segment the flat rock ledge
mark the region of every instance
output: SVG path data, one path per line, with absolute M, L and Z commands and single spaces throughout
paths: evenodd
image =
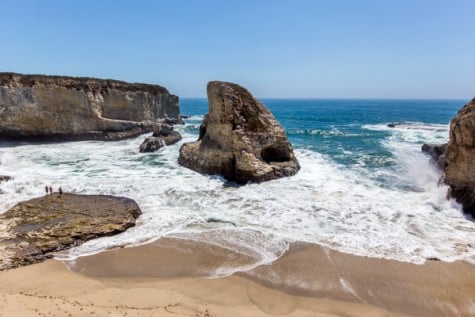
M 215 81 L 208 83 L 207 90 L 209 106 L 209 112 L 205 117 L 200 127 L 200 134 L 197 142 L 187 143 L 181 147 L 178 161 L 181 165 L 202 173 L 222 175 L 227 180 L 242 184 L 249 182 L 261 182 L 296 174 L 300 168 L 284 130 L 264 104 L 253 97 L 249 91 L 237 84 Z
M 53 252 L 62 250 L 79 245 L 88 240 L 103 236 L 113 235 L 124 231 L 128 228 L 134 226 L 136 220 L 142 212 L 136 202 L 128 198 L 111 196 L 93 195 L 55 194 L 33 199 L 19 203 L 6 212 L 0 215 L 0 271 L 39 262 L 51 257 Z

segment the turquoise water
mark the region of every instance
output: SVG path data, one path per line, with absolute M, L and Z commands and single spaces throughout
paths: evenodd
M 20 201 L 43 195 L 44 185 L 60 186 L 68 192 L 125 196 L 136 200 L 143 212 L 136 226 L 119 235 L 92 240 L 59 256 L 65 260 L 115 247 L 146 243 L 162 237 L 173 237 L 210 243 L 233 250 L 255 260 L 251 265 L 221 268 L 213 275 L 222 276 L 272 262 L 279 258 L 294 240 L 315 243 L 347 253 L 419 263 L 433 257 L 448 261 L 466 259 L 475 262 L 475 222 L 466 219 L 455 202 L 446 200 L 447 187 L 437 185 L 441 174 L 421 151 L 422 143 L 442 143 L 448 141 L 448 123 L 465 101 L 444 100 L 263 100 L 286 130 L 301 166 L 298 175 L 258 184 L 230 187 L 222 177 L 197 173 L 178 164 L 179 147 L 184 143 L 196 141 L 200 124 L 207 109 L 207 101 L 203 99 L 181 99 L 181 113 L 190 116 L 183 126 L 175 126 L 184 138 L 178 143 L 153 153 L 138 153 L 139 146 L 147 135 L 115 142 L 86 141 L 51 144 L 0 144 L 0 174 L 14 176 L 13 180 L 0 184 L 0 213 Z M 396 122 L 394 129 L 387 126 Z
M 273 113 L 276 118 L 286 130 L 289 140 L 296 149 L 306 149 L 317 152 L 326 156 L 336 163 L 349 168 L 364 168 L 368 172 L 366 176 L 378 180 L 380 169 L 387 168 L 397 172 L 399 168 L 396 155 L 389 143 L 398 139 L 404 147 L 409 144 L 420 147 L 424 142 L 445 143 L 448 138 L 448 124 L 463 104 L 465 100 L 404 100 L 298 99 L 263 99 L 262 101 Z M 205 114 L 208 109 L 207 99 L 181 99 L 181 110 L 182 114 L 195 116 Z M 391 179 L 380 179 L 380 185 L 387 186 Z M 389 123 L 401 123 L 395 128 L 388 128 Z M 197 124 L 199 121 L 190 120 L 190 122 Z

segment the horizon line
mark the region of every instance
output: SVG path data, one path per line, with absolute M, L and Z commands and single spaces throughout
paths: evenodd
M 261 99 L 268 99 L 291 100 L 428 100 L 439 101 L 443 100 L 452 101 L 471 100 L 469 97 L 469 99 L 461 97 L 445 97 L 441 98 L 425 97 L 414 97 L 410 98 L 404 97 L 255 97 Z M 193 97 L 187 96 L 185 97 L 177 96 L 181 99 L 207 99 L 207 97 Z

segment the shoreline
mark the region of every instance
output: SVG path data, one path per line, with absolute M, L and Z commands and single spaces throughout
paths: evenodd
M 43 263 L 12 270 L 0 272 L 0 311 L 9 312 L 21 310 L 28 311 L 28 316 L 54 315 L 55 303 L 66 302 L 64 312 L 73 316 L 85 316 L 92 311 L 99 315 L 120 316 L 138 316 L 145 312 L 153 316 L 171 316 L 179 311 L 186 316 L 264 316 L 277 315 L 300 316 L 419 316 L 472 316 L 475 310 L 475 266 L 465 261 L 451 262 L 429 261 L 421 265 L 390 260 L 360 257 L 328 249 L 318 245 L 305 243 L 293 243 L 288 251 L 272 264 L 260 266 L 247 272 L 242 272 L 225 277 L 208 278 L 215 270 L 232 265 L 245 265 L 252 260 L 223 248 L 193 241 L 170 238 L 161 238 L 155 242 L 140 246 L 115 249 L 69 261 L 48 260 Z

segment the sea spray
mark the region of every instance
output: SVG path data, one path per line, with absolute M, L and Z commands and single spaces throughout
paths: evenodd
M 177 127 L 184 138 L 179 144 L 165 147 L 154 153 L 140 154 L 137 149 L 144 137 L 114 142 L 82 142 L 51 144 L 18 144 L 14 147 L 5 142 L 0 149 L 0 174 L 15 176 L 12 181 L 1 184 L 2 191 L 0 209 L 4 211 L 19 201 L 43 194 L 43 185 L 51 183 L 70 192 L 126 196 L 136 200 L 143 212 L 136 227 L 116 236 L 93 240 L 60 256 L 65 260 L 115 247 L 143 244 L 167 236 L 190 239 L 220 245 L 256 259 L 254 264 L 235 268 L 225 268 L 215 275 L 226 275 L 238 270 L 246 270 L 256 265 L 268 263 L 281 256 L 291 242 L 300 241 L 316 243 L 348 253 L 420 263 L 431 257 L 449 261 L 468 258 L 475 254 L 475 224 L 463 217 L 458 206 L 445 198 L 446 188 L 436 185 L 440 173 L 430 165 L 428 157 L 419 152 L 422 142 L 443 142 L 447 137 L 446 125 L 438 121 L 421 123 L 416 114 L 413 121 L 405 121 L 411 128 L 389 128 L 386 124 L 399 119 L 391 117 L 380 117 L 370 113 L 356 122 L 352 119 L 342 121 L 335 109 L 328 109 L 333 120 L 304 120 L 313 116 L 310 110 L 302 114 L 286 110 L 278 111 L 279 104 L 276 100 L 276 116 L 288 130 L 300 124 L 304 130 L 338 131 L 342 133 L 313 134 L 289 136 L 302 169 L 296 176 L 263 183 L 243 186 L 230 186 L 220 177 L 200 174 L 177 165 L 178 149 L 182 143 L 196 140 L 202 115 L 189 117 L 185 126 Z M 295 122 L 293 117 L 305 116 L 301 122 Z M 209 223 L 210 218 L 223 220 Z M 297 110 L 300 101 L 294 101 Z

